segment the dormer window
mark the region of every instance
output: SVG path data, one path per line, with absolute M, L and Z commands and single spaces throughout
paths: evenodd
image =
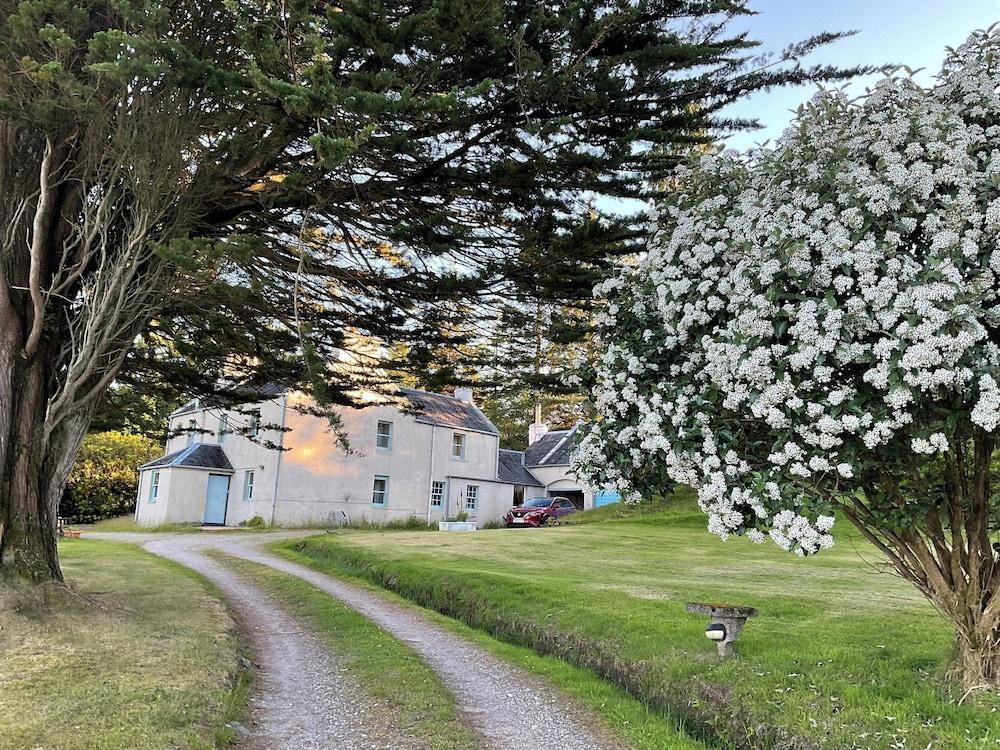
M 388 421 L 378 421 L 377 426 L 376 443 L 376 447 L 381 450 L 390 450 L 392 446 L 393 423 Z
M 453 435 L 451 453 L 451 457 L 455 459 L 465 460 L 466 456 L 466 447 L 465 434 L 456 432 Z

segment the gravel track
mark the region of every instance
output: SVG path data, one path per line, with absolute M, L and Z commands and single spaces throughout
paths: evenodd
M 326 575 L 266 552 L 261 546 L 272 541 L 309 535 L 316 532 L 282 532 L 250 535 L 224 532 L 165 536 L 161 534 L 89 533 L 84 536 L 144 543 L 147 550 L 189 566 L 219 585 L 249 633 L 250 645 L 260 664 L 251 710 L 263 733 L 251 746 L 255 750 L 287 748 L 363 748 L 406 747 L 398 741 L 385 745 L 384 730 L 373 734 L 368 724 L 377 723 L 375 707 L 366 705 L 338 679 L 334 658 L 315 638 L 273 604 L 259 589 L 246 583 L 220 563 L 202 554 L 207 549 L 215 549 L 298 577 L 354 609 L 409 646 L 436 671 L 455 698 L 459 708 L 490 750 L 614 750 L 622 744 L 589 724 L 575 705 L 529 674 L 501 660 L 409 608 L 397 605 L 380 594 Z
M 147 542 L 145 546 L 149 551 L 182 564 L 202 574 L 223 592 L 237 621 L 241 635 L 257 663 L 256 677 L 250 698 L 251 736 L 239 746 L 248 750 L 324 750 L 328 748 L 358 750 L 420 747 L 410 738 L 398 737 L 380 716 L 386 715 L 383 708 L 358 692 L 344 676 L 335 654 L 258 588 L 202 553 L 210 545 L 185 543 L 185 536 Z

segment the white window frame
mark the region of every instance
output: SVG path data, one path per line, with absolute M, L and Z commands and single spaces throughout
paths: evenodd
M 187 432 L 187 446 L 193 445 L 195 441 L 195 436 L 197 429 L 197 422 L 195 419 L 191 419 L 188 421 Z
M 251 502 L 253 499 L 255 472 L 254 470 L 246 470 L 244 478 L 243 501 L 247 502 Z
M 253 437 L 257 437 L 261 430 L 261 414 L 260 410 L 254 410 L 249 412 L 250 420 L 247 432 L 248 436 Z
M 443 506 L 443 499 L 446 485 L 444 481 L 432 481 L 430 497 L 430 506 L 434 508 L 439 508 Z
M 376 450 L 388 451 L 392 449 L 394 427 L 393 422 L 385 420 L 378 420 L 376 428 Z M 383 433 L 381 428 L 387 425 L 388 431 Z M 385 440 L 385 445 L 380 444 L 383 437 Z
M 467 485 L 465 491 L 465 510 L 468 511 L 474 512 L 478 510 L 479 491 L 479 485 Z
M 451 447 L 451 458 L 455 460 L 466 460 L 466 433 L 457 432 L 453 432 Z M 456 448 L 459 451 L 456 453 Z
M 386 475 L 375 475 L 373 482 L 373 490 L 372 505 L 378 507 L 386 507 L 389 494 L 390 478 Z M 384 482 L 384 489 L 380 491 L 376 489 L 377 485 L 380 480 Z M 376 498 L 381 492 L 381 501 L 376 500 Z
M 147 499 L 149 503 L 154 503 L 158 500 L 158 495 L 160 476 L 160 470 L 153 470 L 151 474 L 149 490 Z
M 224 412 L 220 416 L 219 421 L 218 444 L 224 444 L 231 430 L 229 423 L 229 417 L 228 413 Z

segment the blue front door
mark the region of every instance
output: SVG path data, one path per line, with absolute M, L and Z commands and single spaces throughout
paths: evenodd
M 225 521 L 230 479 L 228 475 L 209 474 L 208 481 L 204 519 L 204 524 L 224 525 Z

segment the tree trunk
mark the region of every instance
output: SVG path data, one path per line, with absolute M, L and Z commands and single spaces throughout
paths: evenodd
M 842 508 L 846 516 L 876 548 L 882 551 L 898 573 L 913 584 L 954 626 L 956 637 L 954 674 L 967 688 L 1000 687 L 1000 560 L 993 546 L 991 492 L 995 440 L 991 435 L 977 429 L 950 436 L 949 449 L 941 458 L 941 474 L 932 474 L 933 478 L 904 485 L 885 473 L 866 490 L 866 499 Z M 928 509 L 923 523 L 909 523 L 896 531 L 885 523 L 880 512 L 906 507 L 907 492 L 941 498 Z
M 54 427 L 46 423 L 48 392 L 44 356 L 27 361 L 15 350 L 0 344 L 0 570 L 36 581 L 62 580 L 56 541 L 56 522 L 60 498 L 89 421 L 89 411 L 75 414 Z
M 1000 682 L 1000 639 L 995 628 L 985 635 L 977 633 L 975 627 L 969 632 L 963 624 L 958 624 L 957 632 L 955 662 L 954 669 L 964 685 L 969 688 L 984 686 L 997 686 Z
M 899 535 L 876 529 L 857 518 L 854 510 L 848 510 L 844 513 L 864 535 L 887 556 L 892 567 L 905 579 L 911 582 L 954 627 L 956 637 L 955 660 L 951 674 L 967 688 L 1000 687 L 1000 582 L 992 548 L 968 544 L 970 536 L 962 532 L 952 537 L 960 540 L 958 546 L 947 545 L 941 532 L 929 528 L 921 534 L 914 533 Z M 924 544 L 925 538 L 934 545 Z

